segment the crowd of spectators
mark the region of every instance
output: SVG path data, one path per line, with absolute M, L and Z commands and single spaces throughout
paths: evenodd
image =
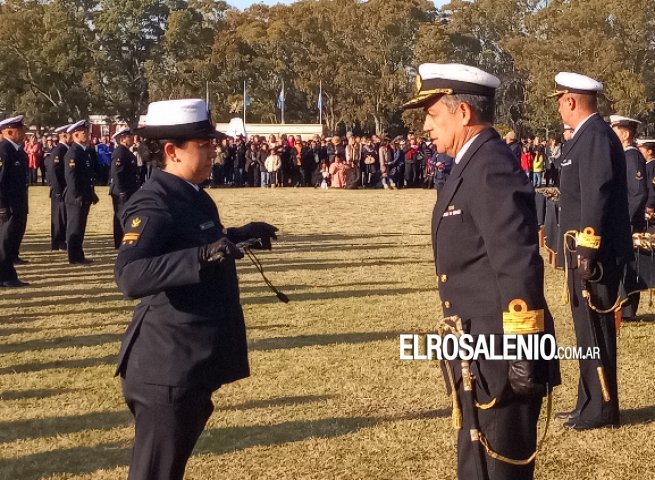
M 441 188 L 447 179 L 454 161 L 445 154 L 437 154 L 432 144 L 413 134 L 391 138 L 377 135 L 357 136 L 349 132 L 345 136 L 322 137 L 317 135 L 304 139 L 298 135 L 241 136 L 229 137 L 216 143 L 216 153 L 208 185 L 212 188 L 223 187 L 255 187 L 270 188 L 293 187 L 337 188 L 383 188 L 388 189 L 411 188 Z M 518 141 L 515 132 L 509 132 L 504 139 L 535 187 L 558 185 L 558 162 L 562 146 L 558 140 L 543 141 L 538 137 Z M 30 185 L 46 184 L 44 162 L 59 140 L 55 135 L 38 138 L 32 134 L 27 137 L 24 147 L 29 159 L 29 180 Z M 111 159 L 115 145 L 106 134 L 103 138 L 92 137 L 89 145 L 96 185 L 108 185 Z M 148 147 L 137 137 L 132 149 L 137 158 L 142 183 L 154 166 L 149 161 Z

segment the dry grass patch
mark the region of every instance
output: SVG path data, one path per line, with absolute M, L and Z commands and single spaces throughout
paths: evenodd
M 239 276 L 251 350 L 252 377 L 220 389 L 214 396 L 216 408 L 188 466 L 189 479 L 375 479 L 454 478 L 455 436 L 451 428 L 449 403 L 435 364 L 399 361 L 398 334 L 429 331 L 435 326 L 439 311 L 429 232 L 433 191 L 347 191 L 228 189 L 210 191 L 227 226 L 262 218 L 281 227 L 281 238 L 274 251 L 260 254 L 270 278 L 293 299 L 288 305 L 278 303 L 246 260 L 240 261 Z M 21 255 L 31 263 L 18 268 L 22 278 L 33 284 L 25 290 L 0 291 L 0 479 L 125 479 L 132 436 L 131 420 L 113 372 L 120 339 L 128 323 L 134 302 L 124 301 L 113 283 L 114 252 L 111 246 L 111 202 L 104 189 L 98 189 L 102 201 L 93 208 L 84 249 L 95 262 L 91 267 L 68 266 L 64 253 L 49 251 L 49 222 L 47 190 L 38 186 L 30 190 L 31 213 Z M 621 429 L 573 433 L 554 423 L 538 463 L 538 479 L 651 479 L 655 466 L 655 377 L 652 366 L 655 347 L 655 310 L 644 297 L 641 312 L 651 313 L 643 322 L 625 325 L 620 340 L 620 388 L 624 425 Z M 569 309 L 561 305 L 562 273 L 547 268 L 548 298 L 556 319 L 560 344 L 574 345 Z M 576 390 L 577 364 L 562 362 L 565 385 L 556 390 L 555 410 L 571 408 Z

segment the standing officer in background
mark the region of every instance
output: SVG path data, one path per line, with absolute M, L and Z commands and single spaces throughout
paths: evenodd
M 27 263 L 19 259 L 18 255 L 20 247 L 26 228 L 28 209 L 27 176 L 27 155 L 22 149 L 25 132 L 22 115 L 0 121 L 0 133 L 2 137 L 0 144 L 0 287 L 15 288 L 27 286 L 27 282 L 19 280 L 14 265 L 18 263 Z
M 455 64 L 422 64 L 418 72 L 418 95 L 403 108 L 424 108 L 426 115 L 424 127 L 438 153 L 445 153 L 454 158 L 451 175 L 439 195 L 433 212 L 432 239 L 444 315 L 461 317 L 464 333 L 486 337 L 489 345 L 494 334 L 494 348 L 501 348 L 503 334 L 538 335 L 543 332 L 554 334 L 553 321 L 543 296 L 544 266 L 539 252 L 537 219 L 533 188 L 511 151 L 493 128 L 496 89 L 501 83 L 496 77 L 474 67 Z M 499 360 L 480 358 L 471 362 L 476 406 L 472 406 L 473 413 L 467 415 L 465 407 L 458 439 L 458 479 L 463 480 L 533 480 L 538 418 L 543 396 L 560 383 L 557 361 Z M 460 362 L 453 361 L 445 368 L 452 369 L 453 387 L 457 392 L 456 402 L 464 406 L 465 396 Z M 519 464 L 492 457 L 492 451 L 523 463 Z M 490 448 L 483 452 L 482 441 Z
M 45 161 L 46 176 L 50 187 L 51 211 L 51 250 L 66 250 L 66 206 L 64 202 L 64 194 L 66 187 L 65 168 L 64 158 L 69 148 L 68 144 L 70 140 L 67 131 L 70 124 L 56 128 L 54 132 L 58 135 L 59 142 Z
M 610 125 L 620 140 L 624 150 L 626 165 L 626 174 L 628 198 L 628 206 L 630 219 L 631 229 L 633 233 L 643 232 L 646 226 L 644 213 L 648 195 L 648 191 L 646 173 L 646 163 L 644 158 L 635 144 L 634 140 L 638 126 L 641 122 L 637 120 L 617 115 L 610 115 Z
M 644 157 L 646 164 L 646 174 L 648 190 L 648 198 L 646 204 L 646 213 L 648 218 L 647 225 L 647 231 L 651 225 L 655 224 L 655 197 L 655 139 L 641 139 L 636 142 L 641 153 Z
M 150 103 L 146 118 L 146 125 L 135 132 L 157 144 L 161 168 L 153 169 L 151 176 L 127 204 L 120 215 L 125 233 L 119 250 L 115 268 L 116 283 L 127 298 L 140 299 L 122 342 L 116 373 L 121 376 L 125 400 L 135 420 L 135 439 L 128 479 L 133 480 L 182 480 L 188 459 L 213 409 L 210 395 L 222 385 L 247 377 L 249 372 L 245 326 L 240 300 L 235 260 L 244 256 L 235 243 L 255 238 L 259 239 L 261 247 L 269 249 L 277 228 L 259 221 L 239 228 L 224 228 L 213 200 L 200 187 L 209 177 L 215 152 L 212 140 L 220 135 L 212 125 L 206 103 L 195 98 Z
M 603 88 L 602 83 L 583 75 L 563 71 L 555 77 L 558 106 L 563 122 L 574 128 L 573 137 L 564 145 L 560 189 L 560 224 L 562 233 L 575 232 L 576 241 L 567 255 L 568 265 L 567 274 L 570 303 L 578 346 L 584 349 L 596 347 L 600 348 L 600 360 L 579 360 L 580 373 L 577 402 L 574 411 L 561 413 L 556 416 L 566 420 L 564 425 L 576 430 L 582 430 L 619 425 L 619 408 L 616 369 L 616 332 L 613 312 L 602 314 L 591 309 L 583 295 L 583 289 L 590 292 L 592 304 L 599 309 L 609 309 L 617 299 L 624 267 L 633 255 L 628 206 L 625 157 L 621 143 L 610 127 L 598 113 L 597 95 Z M 606 375 L 599 374 L 601 366 Z
M 69 126 L 67 130 L 71 141 L 70 148 L 64 156 L 66 188 L 64 196 L 67 218 L 66 239 L 69 263 L 85 265 L 93 262 L 86 258 L 83 249 L 83 243 L 90 206 L 98 202 L 98 198 L 94 191 L 93 182 L 94 174 L 91 170 L 93 163 L 89 156 L 87 144 L 88 138 L 88 123 L 84 119 Z
M 109 192 L 111 196 L 114 213 L 113 224 L 114 245 L 117 250 L 119 248 L 123 235 L 123 231 L 120 221 L 119 214 L 122 210 L 129 199 L 139 189 L 139 174 L 136 156 L 130 150 L 134 141 L 134 136 L 129 128 L 124 128 L 116 133 L 113 138 L 117 145 L 113 152 L 111 157 L 110 184 Z
M 646 170 L 646 161 L 634 142 L 638 126 L 641 122 L 632 118 L 616 115 L 610 115 L 610 125 L 619 138 L 624 150 L 626 165 L 626 174 L 628 198 L 628 207 L 632 233 L 645 233 L 646 227 L 645 209 L 648 198 L 648 188 Z M 637 285 L 637 269 L 634 259 L 628 263 L 625 280 L 625 293 L 635 292 L 628 298 L 622 310 L 622 317 L 627 320 L 636 318 L 640 297 Z

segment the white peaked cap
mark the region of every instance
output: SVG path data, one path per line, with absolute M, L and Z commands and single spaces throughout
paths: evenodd
M 590 77 L 581 74 L 570 72 L 560 72 L 555 76 L 556 90 L 552 95 L 553 97 L 567 93 L 588 94 L 595 94 L 603 90 L 603 84 L 600 82 Z

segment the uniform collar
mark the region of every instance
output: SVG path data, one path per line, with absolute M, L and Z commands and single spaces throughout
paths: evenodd
M 8 138 L 5 139 L 14 147 L 16 151 L 20 151 L 21 147 L 19 144 L 17 144 L 10 139 Z
M 481 132 L 474 136 L 465 143 L 457 154 L 454 160 L 455 164 L 459 164 L 459 163 L 466 153 L 469 148 L 472 144 L 477 138 L 480 134 Z
M 574 131 L 572 135 L 572 138 L 574 138 L 577 133 L 583 126 L 586 122 L 590 120 L 593 116 L 599 114 L 596 112 L 594 112 L 583 120 L 583 121 L 578 124 Z

